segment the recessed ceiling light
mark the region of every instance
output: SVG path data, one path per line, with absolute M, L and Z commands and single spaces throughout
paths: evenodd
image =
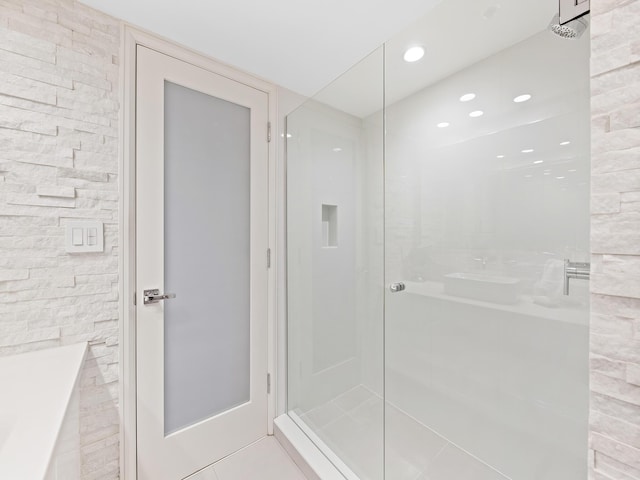
M 291 138 L 292 136 L 292 134 L 288 133 L 286 135 L 287 138 Z M 281 137 L 283 137 L 284 139 L 285 136 L 284 132 L 283 134 L 282 132 Z
M 543 160 L 537 160 L 532 163 L 536 164 L 540 164 L 543 163 Z
M 530 153 L 534 152 L 534 149 L 524 149 L 520 152 L 525 153 Z
M 408 48 L 405 52 L 403 57 L 406 62 L 414 62 L 420 60 L 424 55 L 425 51 L 422 46 L 413 46 Z
M 445 128 L 451 125 L 447 122 L 441 122 L 437 124 L 438 129 L 439 128 Z
M 570 144 L 572 142 L 568 141 L 564 141 L 560 143 L 561 146 L 565 146 Z
M 497 155 L 496 158 L 500 159 L 505 158 L 505 155 Z
M 479 117 L 483 115 L 484 113 L 484 112 L 480 110 L 475 110 L 477 111 L 473 111 L 470 113 L 469 114 L 470 117 Z
M 543 175 L 547 176 L 551 174 L 550 172 L 543 172 Z
M 530 174 L 523 176 L 526 178 L 530 178 L 533 176 Z
M 555 178 L 557 179 L 563 179 L 566 177 L 562 176 L 558 176 L 558 177 Z
M 567 171 L 571 172 L 575 172 L 578 170 L 574 169 L 571 169 Z
M 334 153 L 335 152 L 341 152 L 342 150 L 342 148 L 338 147 L 336 147 L 332 149 Z
M 472 100 L 477 96 L 473 93 L 468 93 L 461 96 L 460 99 L 461 102 L 467 102 Z
M 517 96 L 512 100 L 516 103 L 520 103 L 525 102 L 531 99 L 533 97 L 529 94 L 523 94 L 518 96 Z

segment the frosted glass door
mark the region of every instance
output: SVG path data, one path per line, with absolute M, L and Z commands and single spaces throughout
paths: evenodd
M 268 145 L 267 140 L 268 94 L 219 75 L 138 46 L 136 142 L 136 331 L 138 480 L 172 480 L 186 477 L 267 434 L 267 272 L 264 255 L 268 247 Z M 175 298 L 149 302 L 144 292 L 154 288 L 161 295 L 175 294 Z
M 169 433 L 249 401 L 249 276 L 249 263 L 250 109 L 170 82 L 165 82 L 165 224 L 165 291 L 180 293 L 165 305 L 165 433 Z

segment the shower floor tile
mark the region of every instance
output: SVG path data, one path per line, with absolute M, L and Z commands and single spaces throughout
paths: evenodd
M 386 479 L 393 480 L 509 480 L 508 478 L 454 445 L 446 439 L 391 404 L 387 404 L 384 410 L 381 398 L 363 386 L 359 386 L 308 412 L 300 417 L 329 448 L 343 460 L 361 480 L 382 480 L 384 468 Z M 383 436 L 383 424 L 386 443 Z
M 372 398 L 374 394 L 368 389 L 361 385 L 359 385 L 334 399 L 333 403 L 344 410 L 345 412 L 349 412 Z
M 509 480 L 509 479 L 473 457 L 449 443 L 436 458 L 433 463 L 418 480 L 446 480 L 457 479 L 480 480 Z
M 333 402 L 328 402 L 300 416 L 309 426 L 320 428 L 327 426 L 329 424 L 338 420 L 345 415 L 344 410 L 339 407 Z

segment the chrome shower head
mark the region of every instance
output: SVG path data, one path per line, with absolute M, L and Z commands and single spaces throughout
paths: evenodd
M 565 24 L 561 26 L 559 19 L 559 15 L 555 15 L 551 21 L 548 28 L 555 34 L 562 38 L 569 39 L 577 39 L 585 32 L 588 26 L 588 19 L 586 15 Z

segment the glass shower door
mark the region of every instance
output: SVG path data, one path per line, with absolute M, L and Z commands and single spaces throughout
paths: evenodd
M 583 480 L 587 475 L 588 362 L 588 281 L 572 278 L 567 296 L 565 289 L 565 259 L 581 264 L 589 261 L 589 34 L 574 40 L 559 38 L 546 28 L 557 9 L 557 2 L 512 2 L 499 9 L 453 0 L 439 4 L 428 16 L 386 45 L 385 233 L 385 479 L 474 480 Z M 414 65 L 402 62 L 402 53 L 413 41 L 426 46 L 426 56 Z
M 383 176 L 382 163 L 383 49 L 380 48 L 313 98 L 287 116 L 287 228 L 288 320 L 288 383 L 287 410 L 290 417 L 349 480 L 382 480 L 383 472 L 383 289 Z

